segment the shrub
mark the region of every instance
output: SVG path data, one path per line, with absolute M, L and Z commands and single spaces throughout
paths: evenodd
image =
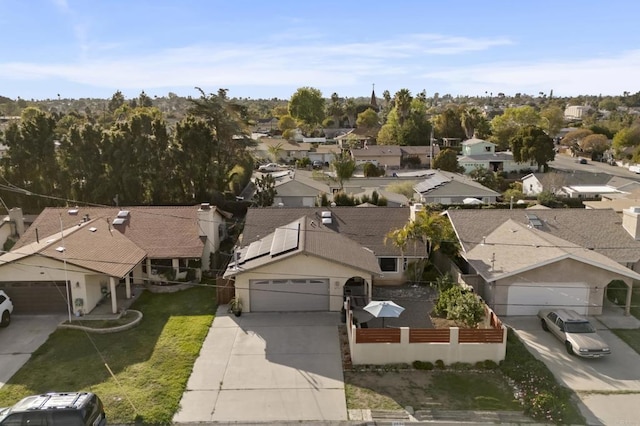
M 435 365 L 435 367 L 441 370 L 445 369 L 445 365 L 443 361 L 441 360 L 436 360 Z
M 384 169 L 381 169 L 376 165 L 372 163 L 365 163 L 363 167 L 364 176 L 367 177 L 375 177 L 382 176 L 384 173 Z
M 425 370 L 429 371 L 434 369 L 434 364 L 428 361 L 421 361 L 417 360 L 412 363 L 414 369 L 419 370 Z
M 606 292 L 607 298 L 610 301 L 618 305 L 624 306 L 626 301 L 627 293 L 627 285 L 621 280 L 614 280 L 608 284 Z
M 308 157 L 304 157 L 302 158 L 297 160 L 296 163 L 296 167 L 299 168 L 305 168 L 312 163 Z

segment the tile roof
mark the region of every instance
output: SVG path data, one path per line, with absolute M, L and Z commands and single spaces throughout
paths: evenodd
M 246 216 L 241 244 L 245 246 L 271 233 L 278 227 L 283 226 L 303 216 L 307 216 L 313 220 L 321 222 L 321 212 L 326 211 L 332 211 L 332 223 L 326 227 L 344 236 L 373 251 L 376 256 L 400 256 L 400 251 L 390 243 L 385 243 L 385 235 L 391 231 L 405 226 L 409 220 L 410 212 L 409 207 L 389 207 L 369 208 L 347 207 L 315 207 L 303 208 L 272 207 L 270 208 L 249 208 Z M 426 256 L 426 248 L 418 245 L 415 253 L 404 253 L 407 255 Z M 413 245 L 408 249 L 413 251 Z
M 19 248 L 36 241 L 36 234 L 42 240 L 59 232 L 61 227 L 68 228 L 81 223 L 86 214 L 92 220 L 97 219 L 102 222 L 111 224 L 113 220 L 122 209 L 131 212 L 124 225 L 110 225 L 147 253 L 148 257 L 159 258 L 196 258 L 202 255 L 204 244 L 201 238 L 197 217 L 198 206 L 137 206 L 132 207 L 79 207 L 76 215 L 69 215 L 69 208 L 46 208 L 26 231 L 14 248 Z
M 0 262 L 17 262 L 26 257 L 33 255 L 38 255 L 55 259 L 61 262 L 66 261 L 70 271 L 75 266 L 121 278 L 127 275 L 129 271 L 146 257 L 145 251 L 119 232 L 110 227 L 106 220 L 94 219 L 87 222 L 82 222 L 60 232 L 53 234 L 42 240 L 23 245 L 0 257 Z M 58 250 L 64 247 L 64 251 Z
M 489 235 L 501 225 L 509 220 L 528 226 L 529 224 L 526 214 L 534 214 L 540 219 L 542 226 L 540 230 L 561 239 L 604 255 L 621 264 L 634 263 L 640 260 L 640 242 L 633 239 L 622 226 L 622 221 L 619 215 L 612 210 L 572 209 L 555 209 L 528 211 L 517 209 L 512 210 L 504 209 L 486 209 L 460 210 L 450 209 L 446 213 L 449 217 L 464 251 L 468 252 L 481 242 L 483 238 Z
M 374 253 L 356 242 L 332 230 L 316 219 L 302 215 L 299 219 L 279 227 L 272 233 L 241 248 L 238 257 L 238 269 L 234 263 L 229 266 L 224 276 L 230 276 L 268 264 L 281 261 L 303 253 L 308 254 L 334 262 L 375 274 L 382 274 L 379 265 Z M 278 239 L 275 235 L 282 231 L 297 234 L 297 238 L 291 246 L 292 248 L 283 253 L 278 251 Z M 247 259 L 247 255 L 252 251 L 261 255 L 253 257 Z
M 483 239 L 483 243 L 475 245 L 465 256 L 474 269 L 487 281 L 492 281 L 519 274 L 525 271 L 566 259 L 572 259 L 589 264 L 636 279 L 640 279 L 639 274 L 621 265 L 612 259 L 600 253 L 562 239 L 543 231 L 528 227 L 524 224 L 509 219 L 500 224 Z

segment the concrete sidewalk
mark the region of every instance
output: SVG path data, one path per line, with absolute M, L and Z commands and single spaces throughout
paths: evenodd
M 340 319 L 338 313 L 246 313 L 239 317 L 227 314 L 226 306 L 221 306 L 201 350 L 181 402 L 181 408 L 174 417 L 174 424 L 185 424 L 203 422 L 232 422 L 347 421 L 347 415 L 338 330 Z

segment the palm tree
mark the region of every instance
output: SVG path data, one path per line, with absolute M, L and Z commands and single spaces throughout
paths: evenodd
M 470 108 L 466 107 L 461 107 L 460 118 L 461 124 L 465 132 L 467 139 L 473 138 L 475 132 L 475 128 L 481 119 L 481 113 L 477 108 L 473 107 Z
M 281 155 L 284 150 L 282 141 L 280 142 L 275 145 L 271 145 L 267 147 L 269 155 L 273 161 L 277 163 L 280 158 Z
M 411 104 L 412 98 L 410 91 L 407 89 L 400 89 L 395 95 L 395 105 L 397 112 L 400 126 L 402 125 L 408 116 L 410 111 Z

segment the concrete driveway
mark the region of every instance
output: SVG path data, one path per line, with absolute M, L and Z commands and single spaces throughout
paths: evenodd
M 585 359 L 568 355 L 563 344 L 551 334 L 542 330 L 538 318 L 531 316 L 529 317 L 506 317 L 503 321 L 514 329 L 535 357 L 543 361 L 560 383 L 575 391 L 584 405 L 581 409 L 589 425 L 614 424 L 636 424 L 640 416 L 640 404 L 638 404 L 640 389 L 640 355 L 616 336 L 602 323 L 595 318 L 589 318 L 604 340 L 610 345 L 612 351 L 611 355 L 598 359 Z
M 225 307 L 220 307 L 196 363 L 181 402 L 181 409 L 174 418 L 174 423 L 217 422 L 301 421 L 336 421 L 347 420 L 347 415 L 338 329 L 340 318 L 338 313 L 244 313 L 240 318 L 227 314 Z
M 47 340 L 49 336 L 66 317 L 58 315 L 13 315 L 11 319 L 11 324 L 5 328 L 0 328 L 0 389 L 27 361 L 33 352 L 37 349 Z

